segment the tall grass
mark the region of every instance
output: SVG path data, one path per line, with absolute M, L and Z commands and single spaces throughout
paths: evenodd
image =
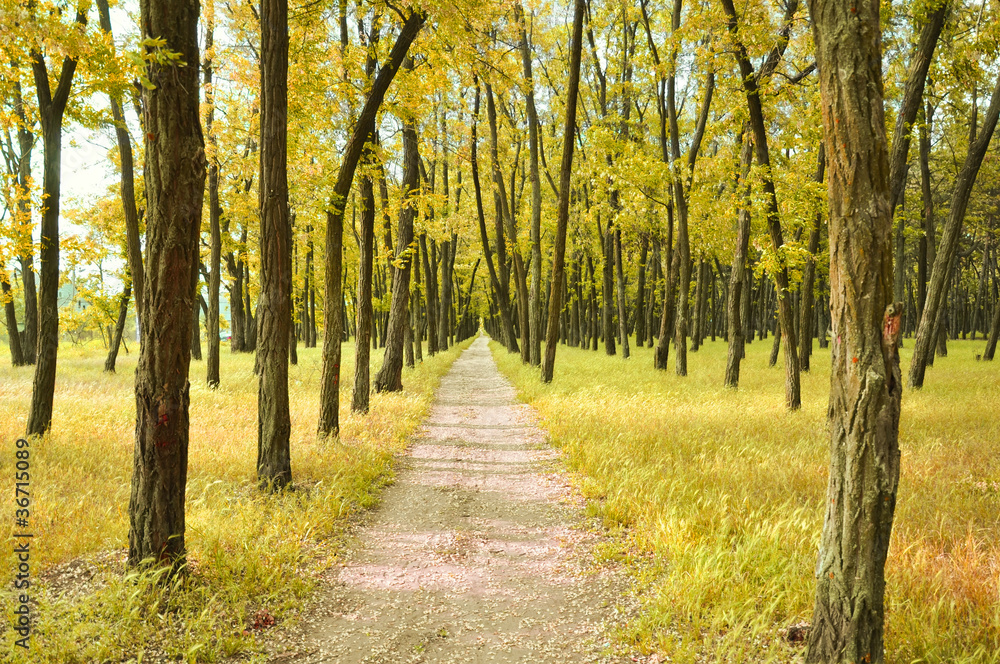
M 536 373 L 494 343 L 494 354 L 503 372 L 515 382 L 521 398 L 538 408 L 554 444 L 561 448 L 594 513 L 619 532 L 618 545 L 604 554 L 624 559 L 639 576 L 644 599 L 641 610 L 619 636 L 646 652 L 658 651 L 674 661 L 793 661 L 802 650 L 780 638 L 779 628 L 811 619 L 815 569 L 828 474 L 829 446 L 826 419 L 830 367 L 827 351 L 816 350 L 811 373 L 802 375 L 803 410 L 791 414 L 784 408 L 783 367 L 767 368 L 770 341 L 749 345 L 738 392 L 723 388 L 726 344 L 718 340 L 689 355 L 689 377 L 678 378 L 673 371 L 655 372 L 650 349 L 637 349 L 630 360 L 559 346 L 554 381 L 544 386 Z M 916 662 L 1000 662 L 1000 458 L 1000 364 L 974 361 L 983 343 L 949 342 L 950 357 L 938 358 L 922 391 L 904 391 L 901 425 L 902 474 L 887 572 L 886 662 L 901 664 Z M 911 339 L 902 353 L 904 372 L 909 363 Z
M 256 489 L 257 385 L 252 356 L 222 351 L 221 386 L 213 391 L 204 384 L 204 362 L 192 362 L 190 451 L 186 511 L 187 574 L 172 584 L 159 583 L 153 574 L 124 574 L 135 416 L 133 389 L 136 354 L 119 356 L 117 374 L 104 374 L 102 348 L 60 347 L 52 433 L 32 446 L 31 475 L 35 624 L 30 653 L 13 646 L 12 620 L 14 440 L 23 434 L 31 392 L 32 368 L 0 367 L 0 493 L 5 501 L 0 509 L 0 661 L 64 664 L 115 661 L 159 654 L 191 662 L 213 662 L 234 654 L 255 652 L 252 615 L 263 609 L 279 621 L 294 619 L 303 600 L 315 589 L 318 575 L 335 560 L 350 515 L 375 503 L 380 487 L 392 478 L 393 459 L 427 412 L 435 387 L 466 343 L 404 372 L 402 393 L 372 396 L 371 413 L 362 417 L 349 413 L 354 351 L 352 343 L 343 348 L 340 440 L 318 441 L 315 432 L 319 403 L 321 349 L 299 349 L 299 363 L 290 371 L 291 447 L 295 492 L 265 496 Z M 373 353 L 373 368 L 381 363 L 382 351 Z M 81 584 L 78 577 L 95 574 L 91 581 Z

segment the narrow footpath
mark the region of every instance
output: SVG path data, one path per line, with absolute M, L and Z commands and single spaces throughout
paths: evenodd
M 514 387 L 500 374 L 490 354 L 487 337 L 481 336 L 459 357 L 441 383 L 428 419 L 403 460 L 395 483 L 384 491 L 382 504 L 357 532 L 357 541 L 319 605 L 324 608 L 306 618 L 298 651 L 271 660 L 280 664 L 472 662 L 521 663 L 632 661 L 609 654 L 607 630 L 615 624 L 623 583 L 619 575 L 606 569 L 595 569 L 591 550 L 600 536 L 586 529 L 581 504 L 559 470 L 558 453 L 547 445 L 530 407 L 516 402 Z

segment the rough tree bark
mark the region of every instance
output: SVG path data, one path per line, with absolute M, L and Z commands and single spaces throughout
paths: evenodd
M 539 170 L 539 123 L 535 104 L 532 68 L 531 49 L 527 36 L 522 5 L 518 3 L 515 7 L 515 16 L 519 24 L 520 34 L 520 49 L 525 89 L 526 107 L 526 114 L 529 136 L 529 178 L 531 186 L 530 256 L 529 328 L 530 350 L 529 354 L 531 366 L 541 366 L 541 335 L 542 321 L 541 298 L 541 277 L 542 263 L 540 231 L 541 219 L 541 190 Z
M 890 204 L 888 151 L 883 110 L 879 2 L 873 1 L 851 5 L 834 0 L 811 0 L 810 5 L 817 56 L 828 173 L 831 307 L 834 336 L 828 421 L 830 433 L 830 469 L 824 526 L 816 569 L 816 602 L 805 662 L 825 664 L 883 662 L 884 568 L 890 539 L 899 473 L 898 429 L 902 386 L 897 346 L 900 330 L 900 305 L 890 303 L 893 285 L 892 246 L 892 208 Z
M 415 205 L 407 200 L 419 187 L 418 142 L 415 119 L 408 116 L 403 119 L 403 170 L 401 198 L 404 203 L 399 213 L 397 231 L 398 264 L 393 281 L 388 330 L 383 363 L 374 380 L 374 387 L 377 392 L 398 391 L 402 389 L 401 379 L 404 344 L 409 325 L 408 305 L 412 262 L 412 253 L 408 249 L 413 240 L 413 223 L 416 212 Z M 411 61 L 407 60 L 406 66 L 412 67 Z
M 128 564 L 135 567 L 150 557 L 158 564 L 181 565 L 185 551 L 185 528 L 184 511 L 189 429 L 189 379 L 193 281 L 197 281 L 198 249 L 206 164 L 199 114 L 198 66 L 194 65 L 157 64 L 152 58 L 147 66 L 147 76 L 154 88 L 144 90 L 145 131 L 146 227 L 146 277 L 142 301 L 140 348 L 135 384 L 136 406 L 136 434 L 129 514 L 130 520 Z M 198 0 L 141 0 L 141 37 L 160 38 L 187 63 L 198 63 Z
M 262 0 L 260 7 L 261 45 L 261 75 L 260 168 L 259 185 L 261 286 L 257 309 L 257 343 L 256 364 L 259 376 L 257 477 L 261 487 L 270 490 L 279 490 L 291 483 L 290 446 L 290 420 L 288 386 L 289 341 L 291 318 L 291 231 L 288 202 L 287 153 L 288 0 Z

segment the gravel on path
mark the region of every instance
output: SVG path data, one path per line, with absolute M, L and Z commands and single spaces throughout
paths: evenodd
M 334 568 L 316 606 L 297 628 L 297 648 L 271 657 L 274 664 L 475 662 L 480 663 L 621 662 L 637 660 L 611 654 L 607 633 L 621 617 L 625 581 L 620 571 L 594 565 L 592 550 L 603 536 L 584 520 L 581 499 L 569 485 L 555 449 L 549 448 L 531 407 L 516 402 L 514 387 L 500 374 L 489 351 L 487 337 L 481 336 L 465 351 L 442 380 L 428 418 L 402 461 L 395 483 L 385 490 L 381 505 L 357 532 L 357 541 L 340 566 Z

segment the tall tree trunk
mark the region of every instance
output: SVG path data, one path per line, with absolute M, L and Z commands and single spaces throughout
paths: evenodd
M 892 208 L 889 200 L 888 151 L 883 113 L 879 9 L 877 1 L 855 7 L 835 0 L 811 0 L 810 5 L 815 39 L 828 167 L 831 306 L 834 339 L 828 419 L 831 459 L 824 525 L 816 571 L 816 602 L 805 662 L 826 664 L 883 662 L 884 568 L 890 539 L 899 475 L 898 429 L 902 385 L 897 347 L 902 303 L 892 304 Z
M 38 308 L 33 253 L 30 185 L 31 181 L 31 162 L 35 138 L 25 110 L 20 82 L 16 80 L 12 82 L 13 102 L 13 109 L 18 120 L 17 132 L 18 136 L 19 154 L 16 173 L 11 174 L 16 177 L 16 203 L 15 222 L 17 231 L 18 243 L 21 249 L 18 259 L 20 265 L 25 306 L 24 327 L 19 339 L 24 362 L 31 365 L 35 364 L 38 332 Z
M 576 119 L 582 47 L 582 33 L 583 15 L 586 9 L 585 0 L 576 0 L 570 48 L 570 66 L 566 97 L 566 109 L 557 214 L 557 223 L 549 301 L 545 354 L 542 370 L 542 380 L 546 383 L 552 382 L 559 329 L 559 316 L 562 306 L 561 298 L 569 211 L 572 161 L 576 128 Z
M 970 143 L 967 156 L 957 178 L 950 208 L 949 218 L 944 228 L 940 246 L 937 251 L 931 275 L 923 314 L 918 327 L 909 374 L 909 385 L 913 388 L 923 387 L 925 371 L 935 338 L 936 326 L 940 324 L 943 317 L 948 288 L 953 270 L 963 223 L 971 192 L 1000 114 L 1000 77 L 998 77 L 981 131 L 975 141 Z
M 198 361 L 202 360 L 200 333 L 200 312 L 201 314 L 200 304 L 197 298 L 197 283 L 196 281 L 193 293 L 193 321 L 191 327 L 191 353 L 192 359 Z
M 753 154 L 752 136 L 749 126 L 744 126 L 742 137 L 741 162 L 739 178 L 737 184 L 741 204 L 738 212 L 736 244 L 730 279 L 728 306 L 729 337 L 725 383 L 725 387 L 738 388 L 741 362 L 745 354 L 744 327 L 743 322 L 745 317 L 740 313 L 744 302 L 744 293 L 749 294 L 751 286 L 747 279 L 749 275 L 747 254 L 749 246 L 750 224 L 750 187 L 748 180 Z
M 635 313 L 635 326 L 636 346 L 641 348 L 644 344 L 646 339 L 646 293 L 647 267 L 649 243 L 648 236 L 644 234 L 641 239 L 640 252 L 640 259 L 638 271 Z
M 799 343 L 799 354 L 800 370 L 809 372 L 813 333 L 812 328 L 814 292 L 817 253 L 819 249 L 822 213 L 817 211 L 810 233 L 808 244 L 808 250 L 809 254 L 803 269 L 798 339 Z M 819 183 L 823 183 L 825 172 L 825 147 L 821 141 L 819 150 L 817 170 L 815 179 Z
M 446 351 L 449 345 L 449 321 L 448 317 L 452 304 L 452 297 L 451 278 L 449 273 L 450 259 L 452 248 L 450 241 L 441 242 L 440 274 L 440 299 L 435 314 L 438 318 L 436 327 L 438 336 L 437 348 L 441 351 Z
M 206 57 L 204 64 L 203 82 L 208 110 L 206 116 L 205 128 L 210 149 L 208 172 L 210 247 L 208 295 L 206 382 L 210 388 L 216 388 L 220 382 L 220 300 L 221 278 L 221 209 L 219 201 L 219 170 L 216 138 L 213 130 L 215 104 L 213 76 L 214 72 L 214 0 L 209 0 L 205 3 L 206 23 L 206 39 L 205 43 Z
M 433 356 L 438 352 L 438 317 L 437 313 L 439 309 L 437 293 L 437 281 L 436 270 L 432 270 L 428 249 L 427 237 L 426 233 L 421 233 L 419 237 L 420 253 L 426 285 L 426 300 L 428 351 L 428 355 Z M 431 239 L 432 252 L 435 245 L 434 240 Z
M 154 86 L 143 91 L 146 120 L 145 164 L 147 208 L 146 223 L 146 277 L 142 301 L 140 349 L 135 381 L 136 427 L 134 462 L 129 509 L 130 522 L 128 564 L 134 567 L 151 557 L 156 564 L 181 565 L 185 552 L 185 497 L 189 427 L 189 354 L 192 318 L 191 299 L 197 279 L 198 253 L 206 164 L 199 112 L 198 67 L 158 64 L 155 56 L 147 60 L 147 76 Z M 198 63 L 198 0 L 140 0 L 143 36 L 160 38 L 187 63 Z
M 388 333 L 383 364 L 373 381 L 376 392 L 398 391 L 402 389 L 401 377 L 404 346 L 409 325 L 408 303 L 412 254 L 406 251 L 413 239 L 413 224 L 415 209 L 411 206 L 404 206 L 399 213 L 397 231 L 398 260 L 402 260 L 402 264 L 396 268 L 393 281 Z M 403 172 L 401 196 L 403 200 L 419 187 L 418 146 L 415 121 L 411 116 L 403 119 Z M 405 66 L 411 70 L 413 62 L 408 59 Z
M 706 280 L 707 280 L 705 259 L 702 256 L 698 261 L 698 271 L 695 289 L 695 301 L 692 332 L 691 335 L 691 351 L 697 351 L 700 346 L 704 334 L 703 330 L 705 325 L 703 318 L 704 308 L 704 299 L 706 295 Z
M 43 54 L 33 48 L 30 55 L 37 95 L 44 147 L 43 170 L 43 207 L 40 238 L 40 282 L 36 363 L 32 395 L 27 423 L 27 435 L 43 435 L 51 425 L 59 335 L 58 322 L 59 254 L 59 224 L 61 173 L 61 151 L 63 116 L 68 100 L 77 63 L 74 57 L 64 57 L 55 91 L 51 91 L 48 71 Z M 79 11 L 76 18 L 78 24 L 86 24 L 86 14 Z
M 5 304 L 5 309 L 6 323 L 8 334 L 8 341 L 12 364 L 15 367 L 22 366 L 26 364 L 21 345 L 19 331 L 14 304 L 11 292 L 10 282 L 5 268 L 0 268 L 0 286 Z
M 603 232 L 603 248 L 604 252 L 602 297 L 603 305 L 603 330 L 605 353 L 613 357 L 616 353 L 616 338 L 614 328 L 614 234 L 609 224 L 608 229 Z
M 729 20 L 728 28 L 735 41 L 734 56 L 738 64 L 747 98 L 750 122 L 754 135 L 755 154 L 758 165 L 762 167 L 762 183 L 766 204 L 766 218 L 773 249 L 779 257 L 784 244 L 774 183 L 770 171 L 771 167 L 766 128 L 758 85 L 760 80 L 771 75 L 787 41 L 791 23 L 797 8 L 797 0 L 792 0 L 786 6 L 785 23 L 780 36 L 782 40 L 757 73 L 753 69 L 746 50 L 737 37 L 738 22 L 733 0 L 722 0 L 723 7 Z M 787 267 L 782 260 L 773 276 L 776 286 L 781 334 L 785 339 L 784 352 L 786 375 L 785 385 L 786 405 L 792 411 L 801 407 L 800 378 L 794 316 L 789 288 L 789 279 Z
M 542 331 L 541 282 L 542 259 L 541 248 L 541 192 L 539 164 L 539 122 L 535 105 L 532 69 L 531 47 L 528 41 L 521 4 L 519 3 L 514 7 L 520 30 L 520 48 L 526 91 L 526 114 L 529 138 L 529 178 L 531 186 L 530 259 L 529 328 L 530 351 L 529 356 L 531 366 L 541 366 L 541 335 Z
M 372 319 L 372 280 L 375 212 L 374 183 L 370 176 L 363 176 L 361 183 L 361 199 L 362 203 L 360 259 L 358 277 L 358 296 L 357 327 L 355 349 L 355 375 L 352 400 L 352 412 L 367 413 L 369 409 L 370 379 L 370 362 Z
M 620 230 L 617 226 L 614 231 L 614 258 L 616 273 L 618 310 L 619 320 L 619 333 L 621 340 L 623 360 L 630 358 L 629 335 L 627 324 L 627 305 L 625 287 L 625 282 L 622 263 L 621 240 L 621 234 Z
M 343 285 L 341 272 L 343 265 L 343 228 L 344 206 L 352 185 L 354 173 L 369 137 L 375 134 L 375 119 L 390 84 L 406 56 L 407 51 L 426 20 L 426 14 L 415 9 L 406 19 L 389 54 L 388 60 L 379 70 L 344 151 L 334 190 L 331 208 L 327 213 L 327 266 L 325 282 L 326 292 L 326 332 L 324 336 L 318 433 L 324 436 L 339 436 L 339 393 L 341 350 L 343 322 Z
M 110 101 L 121 165 L 120 190 L 126 229 L 127 260 L 134 292 L 137 312 L 141 311 L 141 301 L 144 285 L 144 272 L 140 239 L 139 220 L 134 190 L 134 161 L 130 135 L 125 121 L 121 97 L 113 93 L 110 97 Z M 101 30 L 110 36 L 112 32 L 108 0 L 97 0 L 97 5 Z M 211 49 L 211 36 L 206 48 Z M 208 7 L 215 7 L 210 1 Z
M 502 332 L 502 340 L 509 353 L 519 353 L 519 348 L 514 330 L 509 300 L 502 289 L 500 276 L 494 263 L 493 256 L 489 243 L 482 203 L 482 195 L 478 162 L 478 121 L 480 105 L 480 88 L 476 78 L 474 110 L 471 128 L 471 165 L 481 240 L 490 278 L 490 282 L 500 314 L 500 328 Z M 502 236 L 498 241 L 498 247 L 502 240 Z M 500 257 L 498 252 L 498 262 Z
M 289 343 L 292 299 L 291 244 L 292 235 L 288 208 L 287 136 L 288 0 L 262 0 L 260 7 L 261 45 L 261 69 L 260 172 L 259 183 L 261 287 L 257 318 L 258 327 L 256 364 L 259 369 L 257 478 L 262 488 L 278 490 L 291 483 L 290 446 L 290 419 L 288 385 Z

